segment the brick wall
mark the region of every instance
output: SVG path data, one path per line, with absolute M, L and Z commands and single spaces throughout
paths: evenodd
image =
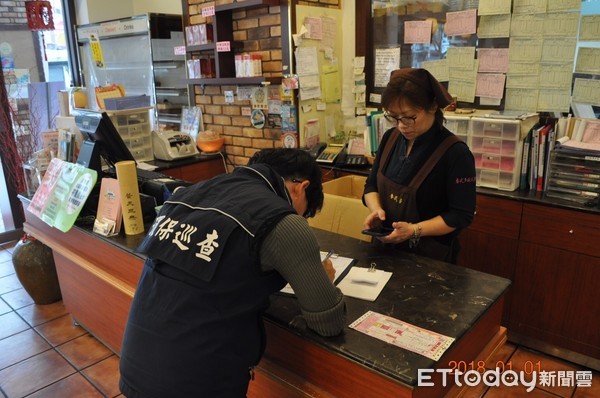
M 27 21 L 25 5 L 25 0 L 0 0 L 0 25 L 27 25 Z
M 265 148 L 281 147 L 281 129 L 256 129 L 251 124 L 249 116 L 242 116 L 242 107 L 251 107 L 250 101 L 244 100 L 238 100 L 236 95 L 234 104 L 225 103 L 224 91 L 233 90 L 236 94 L 237 86 L 207 86 L 203 90 L 201 86 L 194 86 L 195 103 L 203 108 L 205 129 L 209 129 L 220 133 L 225 139 L 225 149 L 228 156 L 235 165 L 244 165 L 256 151 Z M 233 40 L 243 42 L 243 48 L 235 52 L 249 52 L 261 55 L 263 75 L 268 76 L 282 76 L 281 16 L 279 6 L 267 6 L 246 10 L 240 10 L 233 13 Z M 211 5 L 219 5 L 235 2 L 231 0 L 206 1 L 202 0 L 188 0 L 188 12 L 190 25 L 212 22 L 211 18 L 206 18 L 201 15 L 202 8 Z M 310 0 L 298 2 L 306 5 L 330 7 L 339 7 L 340 0 Z

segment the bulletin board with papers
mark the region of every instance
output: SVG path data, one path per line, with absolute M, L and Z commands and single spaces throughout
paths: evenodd
M 371 50 L 367 54 L 367 87 L 369 104 L 379 107 L 380 97 L 392 70 L 403 67 L 426 68 L 447 87 L 451 95 L 457 97 L 460 106 L 533 112 L 569 112 L 572 98 L 600 106 L 600 97 L 588 88 L 598 81 L 600 70 L 600 0 L 585 2 L 578 0 L 454 0 L 425 2 L 409 1 L 372 1 L 371 29 L 373 33 Z
M 341 128 L 342 64 L 342 15 L 341 10 L 328 8 L 297 5 L 296 10 L 296 31 L 293 35 L 293 41 L 295 61 L 295 72 L 298 77 L 299 83 L 298 102 L 300 147 L 310 147 L 317 142 L 325 142 L 334 137 Z

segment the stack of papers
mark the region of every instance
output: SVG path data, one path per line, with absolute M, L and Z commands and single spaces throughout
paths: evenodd
M 352 297 L 369 301 L 375 301 L 391 277 L 393 273 L 380 270 L 357 267 L 353 267 L 338 285 L 338 286 L 346 296 Z
M 346 296 L 352 297 L 369 301 L 375 301 L 391 277 L 393 273 L 380 270 L 358 267 L 350 267 L 355 261 L 355 259 L 335 255 L 330 258 L 336 271 L 334 282 Z M 293 295 L 294 291 L 288 283 L 280 292 Z M 326 256 L 326 252 L 320 252 L 322 261 Z

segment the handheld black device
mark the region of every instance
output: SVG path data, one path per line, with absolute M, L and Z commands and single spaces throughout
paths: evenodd
M 381 237 L 389 235 L 394 229 L 390 227 L 385 227 L 381 226 L 375 228 L 362 230 L 362 233 L 368 235 L 376 237 Z

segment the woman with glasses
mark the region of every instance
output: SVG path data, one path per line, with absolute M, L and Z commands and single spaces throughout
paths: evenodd
M 364 220 L 365 228 L 375 228 L 381 226 L 393 228 L 391 234 L 377 238 L 384 243 L 394 244 L 400 248 L 433 258 L 455 263 L 459 248 L 457 237 L 460 231 L 471 223 L 474 215 L 476 198 L 474 157 L 467 146 L 443 126 L 443 109 L 452 103 L 452 99 L 444 87 L 425 69 L 404 68 L 392 72 L 390 80 L 382 95 L 382 105 L 386 119 L 396 126 L 384 134 L 372 169 L 365 186 L 363 201 L 372 213 Z

